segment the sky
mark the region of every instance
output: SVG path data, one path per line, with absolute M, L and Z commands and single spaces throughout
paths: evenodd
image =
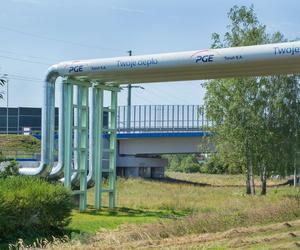
M 83 59 L 112 57 L 128 55 L 128 50 L 132 50 L 133 55 L 186 51 L 209 48 L 211 44 L 211 34 L 215 32 L 223 35 L 229 22 L 226 14 L 232 6 L 237 5 L 254 6 L 255 11 L 261 23 L 266 24 L 268 32 L 280 31 L 289 39 L 300 38 L 300 0 L 294 0 L 239 0 L 120 0 L 0 0 L 0 76 L 7 73 L 9 80 L 9 107 L 42 107 L 43 98 L 43 81 L 48 67 L 61 61 Z M 205 92 L 201 85 L 202 81 L 190 81 L 188 82 L 156 83 L 142 85 L 145 89 L 136 88 L 132 90 L 132 105 L 177 104 L 202 104 Z M 119 94 L 119 105 L 126 105 L 127 92 L 124 88 Z M 7 99 L 4 95 L 4 100 L 0 100 L 0 106 L 7 106 Z

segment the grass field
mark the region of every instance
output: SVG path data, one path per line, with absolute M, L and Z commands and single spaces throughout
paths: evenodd
M 300 195 L 299 190 L 292 187 L 269 187 L 267 196 L 248 196 L 244 194 L 242 176 L 230 176 L 174 173 L 170 172 L 168 177 L 187 181 L 186 183 L 182 183 L 137 179 L 117 179 L 117 210 L 111 211 L 106 208 L 98 212 L 92 209 L 94 190 L 89 190 L 88 197 L 89 209 L 86 213 L 73 212 L 72 222 L 68 228 L 76 232 L 81 232 L 82 236 L 76 237 L 66 243 L 58 243 L 48 246 L 52 248 L 83 249 L 228 249 L 236 248 L 247 249 L 267 249 L 288 246 L 282 249 L 296 249 L 300 235 Z M 269 183 L 275 185 L 280 182 L 276 180 Z M 104 197 L 104 204 L 108 204 L 107 197 Z
M 2 155 L 6 158 L 32 158 L 32 155 L 40 153 L 40 140 L 39 140 L 32 136 L 22 135 L 0 135 L 0 151 Z

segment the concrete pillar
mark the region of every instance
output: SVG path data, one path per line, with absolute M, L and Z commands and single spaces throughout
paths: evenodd
M 164 176 L 164 169 L 165 171 L 164 167 L 155 167 L 151 168 L 151 178 L 163 178 Z
M 139 168 L 137 167 L 126 167 L 125 170 L 125 177 L 139 177 Z

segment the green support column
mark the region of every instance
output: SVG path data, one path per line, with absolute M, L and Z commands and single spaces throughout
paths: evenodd
M 64 165 L 64 186 L 69 189 L 71 190 L 71 177 L 72 171 L 71 173 L 72 163 L 72 151 L 73 153 L 72 140 L 73 114 L 73 85 L 66 80 L 64 80 L 62 84 L 63 84 L 63 103 L 62 107 L 64 107 L 63 114 L 63 119 L 64 127 L 63 125 L 64 133 L 64 160 L 65 158 Z
M 118 92 L 116 90 L 112 90 L 111 93 L 111 111 L 109 134 L 110 132 L 110 138 L 109 159 L 109 208 L 113 209 L 114 207 L 115 209 L 115 201 L 116 191 L 115 193 L 116 187 L 116 166 L 117 148 L 116 141 L 117 119 L 117 96 Z
M 77 146 L 76 150 L 77 156 L 77 163 L 79 174 L 79 182 L 80 186 L 79 195 L 80 195 L 79 206 L 80 211 L 85 211 L 87 204 L 87 174 L 88 152 L 88 87 L 86 86 L 78 85 L 77 96 L 77 127 L 76 125 L 77 133 Z
M 94 117 L 93 125 L 93 139 L 94 144 L 93 153 L 93 162 L 95 177 L 95 208 L 100 209 L 102 205 L 102 163 L 103 141 L 103 136 L 102 138 L 103 132 L 103 89 L 93 86 L 93 113 Z

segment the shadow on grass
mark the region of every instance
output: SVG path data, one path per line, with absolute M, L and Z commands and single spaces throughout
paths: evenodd
M 213 185 L 206 183 L 196 182 L 184 180 L 177 179 L 169 177 L 164 177 L 166 178 L 156 179 L 150 179 L 152 180 L 162 182 L 169 183 L 182 184 L 186 184 L 195 186 L 206 187 L 213 187 Z
M 145 217 L 166 218 L 173 218 L 185 216 L 191 213 L 193 211 L 191 210 L 184 210 L 180 211 L 170 210 L 158 210 L 156 211 L 150 210 L 134 209 L 125 207 L 121 207 L 113 209 L 110 209 L 106 207 L 104 207 L 100 210 L 95 210 L 92 205 L 88 205 L 88 207 L 87 211 L 83 212 L 82 213 L 82 214 L 86 214 L 94 216 L 98 216 L 125 217 Z
M 238 187 L 242 188 L 247 186 L 246 185 L 234 184 L 216 185 L 215 183 L 214 185 L 207 183 L 195 182 L 186 180 L 182 180 L 169 177 L 165 177 L 163 178 L 156 178 L 158 179 L 150 178 L 143 178 L 146 180 L 158 182 L 170 183 L 179 184 L 194 185 L 192 186 L 205 187 L 219 188 L 226 187 Z M 284 183 L 267 185 L 268 188 L 278 187 L 286 185 L 291 185 L 290 182 L 292 181 L 288 181 Z M 259 187 L 261 186 L 257 184 L 254 186 Z

